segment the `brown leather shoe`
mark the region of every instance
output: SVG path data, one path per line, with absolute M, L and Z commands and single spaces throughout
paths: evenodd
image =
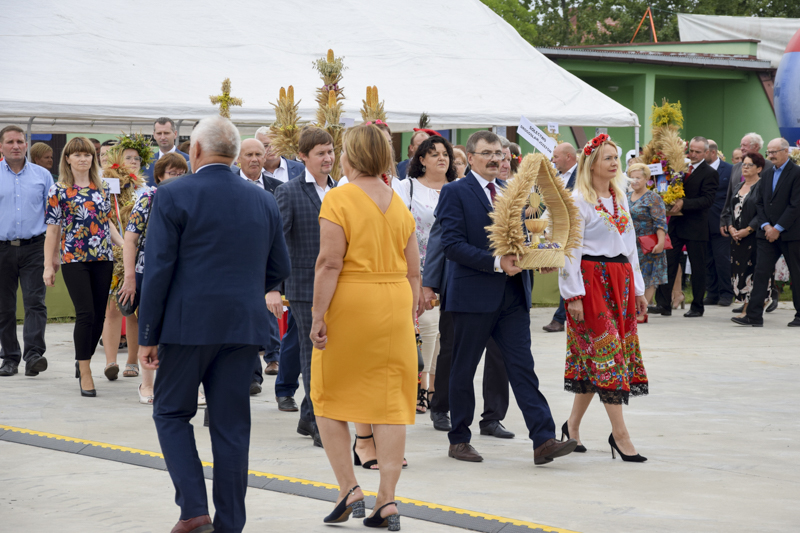
M 559 322 L 553 319 L 548 325 L 543 326 L 543 330 L 547 332 L 564 332 L 565 328 L 564 324 Z
M 554 458 L 561 457 L 570 453 L 573 452 L 578 444 L 575 439 L 569 439 L 562 442 L 554 439 L 550 439 L 534 450 L 534 462 L 537 466 L 551 462 Z
M 278 375 L 279 364 L 276 360 L 276 362 L 271 362 L 267 364 L 265 369 L 264 372 L 265 375 Z
M 458 444 L 451 444 L 448 452 L 448 456 L 461 461 L 474 462 L 483 462 L 483 457 L 468 443 L 460 443 Z
M 172 530 L 171 533 L 213 533 L 214 529 L 210 515 L 203 515 L 187 520 L 179 520 L 179 521 Z

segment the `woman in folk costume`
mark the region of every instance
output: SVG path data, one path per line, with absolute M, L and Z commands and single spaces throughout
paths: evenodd
M 567 339 L 568 347 L 565 374 L 565 389 L 576 394 L 572 411 L 562 430 L 565 438 L 571 436 L 580 442 L 579 429 L 581 420 L 596 392 L 605 407 L 612 426 L 612 433 L 609 438 L 613 458 L 615 449 L 625 461 L 643 462 L 647 459 L 638 454 L 631 440 L 623 418 L 622 403 L 627 404 L 630 396 L 648 394 L 648 380 L 642 361 L 637 331 L 637 315 L 646 313 L 645 287 L 639 267 L 636 237 L 625 193 L 626 179 L 622 173 L 616 144 L 604 133 L 588 142 L 580 155 L 573 197 L 580 213 L 580 231 L 583 245 L 572 252 L 572 258 L 568 259 L 559 279 L 560 293 L 567 303 Z M 580 444 L 575 451 L 586 451 Z
M 119 179 L 120 192 L 111 196 L 111 221 L 123 235 L 125 227 L 136 199 L 149 188 L 139 170 L 148 163 L 152 157 L 152 151 L 147 140 L 142 135 L 120 136 L 120 141 L 108 154 L 103 170 L 103 179 Z M 103 345 L 106 355 L 105 377 L 112 381 L 118 379 L 119 367 L 117 360 L 123 316 L 117 303 L 117 294 L 122 285 L 124 274 L 122 247 L 113 246 L 114 268 L 110 294 L 103 331 Z M 123 377 L 135 377 L 139 376 L 138 357 L 138 320 L 135 314 L 125 317 L 128 354 Z

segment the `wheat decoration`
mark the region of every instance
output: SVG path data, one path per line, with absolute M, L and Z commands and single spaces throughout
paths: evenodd
M 341 176 L 341 169 L 339 163 L 341 153 L 344 128 L 340 125 L 343 108 L 342 102 L 345 98 L 343 92 L 343 88 L 338 85 L 342 79 L 342 73 L 346 68 L 343 63 L 343 57 L 335 57 L 333 50 L 329 49 L 326 57 L 320 58 L 313 63 L 323 82 L 323 86 L 317 89 L 316 101 L 318 105 L 316 116 L 316 122 L 318 126 L 326 130 L 333 137 L 335 158 L 334 164 L 330 176 L 337 182 Z
M 270 126 L 270 134 L 272 138 L 272 148 L 276 154 L 288 158 L 293 158 L 298 152 L 299 144 L 300 130 L 297 125 L 299 117 L 298 112 L 300 100 L 295 104 L 293 86 L 290 85 L 287 90 L 281 87 L 277 104 L 270 103 L 275 109 L 276 120 Z

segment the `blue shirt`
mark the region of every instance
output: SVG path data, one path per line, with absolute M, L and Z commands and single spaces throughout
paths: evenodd
M 774 192 L 782 171 L 785 167 L 788 162 L 788 158 L 781 167 L 774 166 L 774 172 L 772 184 L 772 192 Z M 780 233 L 785 229 L 781 225 L 777 224 L 773 227 Z M 764 229 L 770 222 L 766 222 L 761 225 L 761 229 Z
M 27 161 L 19 173 L 14 173 L 10 168 L 7 162 L 4 160 L 0 162 L 0 241 L 8 241 L 20 239 L 28 239 L 46 233 L 45 212 L 49 190 L 53 183 L 53 179 L 49 171 L 42 167 Z

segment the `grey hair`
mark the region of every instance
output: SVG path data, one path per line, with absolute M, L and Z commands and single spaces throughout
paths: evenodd
M 707 138 L 700 136 L 696 136 L 691 139 L 690 143 L 698 142 L 703 143 L 704 147 L 706 151 L 709 149 L 709 142 Z
M 489 144 L 500 143 L 500 137 L 494 133 L 490 131 L 486 130 L 479 130 L 471 135 L 468 139 L 466 145 L 466 149 L 468 153 L 474 153 L 478 141 L 483 140 Z
M 235 125 L 227 118 L 216 115 L 215 116 L 207 117 L 199 121 L 193 131 L 190 138 L 190 146 L 194 146 L 198 142 L 203 146 L 204 150 L 223 156 L 234 159 L 238 156 L 240 149 L 241 141 L 239 132 Z
M 254 136 L 261 135 L 265 135 L 269 136 L 271 132 L 270 133 L 270 128 L 266 126 L 262 126 L 256 130 Z
M 788 141 L 784 138 L 777 138 L 772 141 L 778 140 L 781 147 L 781 149 L 786 149 L 790 148 L 790 145 Z
M 506 137 L 498 135 L 500 142 L 502 150 L 503 149 L 509 148 L 510 150 L 511 143 Z
M 758 134 L 754 132 L 752 132 L 745 135 L 744 137 L 749 139 L 751 143 L 755 143 L 757 146 L 757 150 L 761 150 L 764 145 L 764 141 L 762 137 Z

